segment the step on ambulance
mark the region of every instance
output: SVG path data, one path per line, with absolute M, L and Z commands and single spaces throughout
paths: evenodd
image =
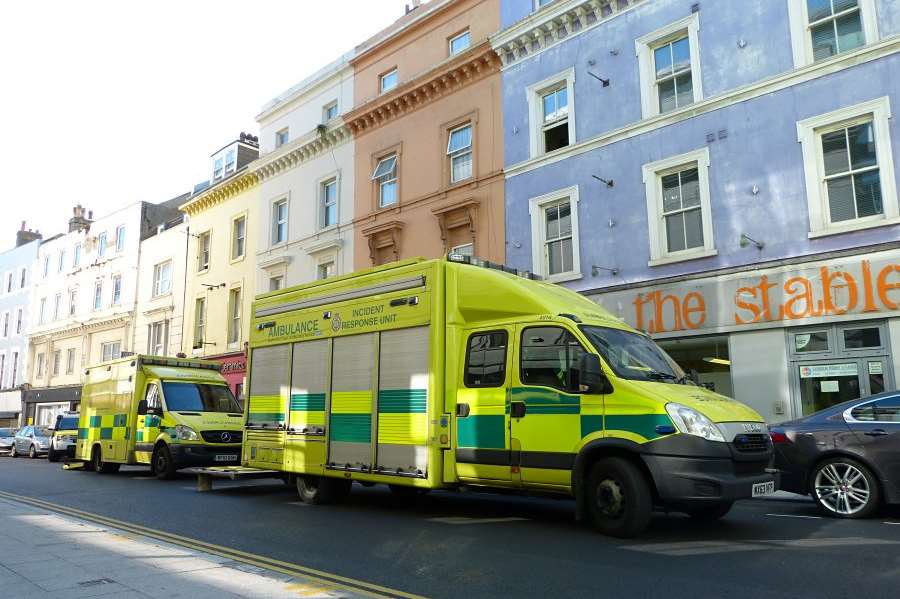
M 241 446 L 243 412 L 220 372 L 221 364 L 209 361 L 136 355 L 102 363 L 88 368 L 83 373 L 83 386 L 75 458 L 85 463 L 87 468 L 101 473 L 116 472 L 122 464 L 147 464 L 158 478 L 171 478 L 177 470 L 184 467 L 238 464 Z
M 773 492 L 777 485 L 768 430 L 759 414 L 739 403 L 698 386 L 651 340 L 579 294 L 496 265 L 457 255 L 445 260 L 409 260 L 259 296 L 253 305 L 248 403 L 242 465 L 294 474 L 301 499 L 312 504 L 338 501 L 350 491 L 352 482 L 386 484 L 400 494 L 415 494 L 429 489 L 471 487 L 556 493 L 576 498 L 576 515 L 610 536 L 634 536 L 647 526 L 654 505 L 708 519 L 723 516 L 735 500 Z

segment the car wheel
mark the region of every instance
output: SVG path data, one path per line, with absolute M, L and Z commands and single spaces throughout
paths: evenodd
M 10 453 L 10 457 L 14 458 L 18 457 L 18 453 L 17 452 L 15 443 L 11 446 Z
M 622 538 L 630 538 L 638 535 L 648 526 L 651 517 L 652 503 L 651 491 L 643 472 L 630 462 L 621 458 L 604 458 L 595 463 L 589 473 L 585 490 L 588 509 L 595 529 L 602 534 Z
M 871 470 L 856 460 L 841 457 L 827 460 L 818 465 L 813 472 L 811 484 L 811 494 L 821 511 L 830 516 L 855 519 L 869 517 L 878 509 L 880 502 L 880 491 L 877 480 Z
M 37 457 L 37 452 L 35 446 L 32 444 L 29 448 L 28 456 L 32 459 L 36 459 Z
M 174 478 L 176 471 L 175 465 L 172 459 L 170 449 L 164 444 L 160 444 L 155 450 L 152 457 L 153 470 L 158 480 L 168 480 Z
M 55 451 L 52 446 L 48 449 L 48 452 L 47 457 L 49 462 L 57 462 L 59 458 L 58 454 Z
M 712 505 L 693 508 L 688 510 L 687 514 L 692 518 L 703 521 L 712 521 L 720 519 L 727 515 L 733 506 L 733 502 L 725 502 Z
M 327 477 L 309 476 L 296 476 L 296 483 L 299 496 L 304 503 L 314 505 L 322 505 L 338 503 L 344 500 L 350 492 L 352 483 L 350 480 L 346 480 Z

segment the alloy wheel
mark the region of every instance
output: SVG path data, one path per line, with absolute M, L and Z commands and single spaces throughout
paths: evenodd
M 847 516 L 855 514 L 864 509 L 870 501 L 871 491 L 867 478 L 863 472 L 854 465 L 842 462 L 832 462 L 819 469 L 816 475 L 814 483 L 814 490 L 820 502 L 825 508 L 838 514 Z

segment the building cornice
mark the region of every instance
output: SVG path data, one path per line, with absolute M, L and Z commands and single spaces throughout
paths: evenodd
M 630 123 L 620 128 L 605 132 L 554 152 L 528 159 L 505 167 L 505 174 L 507 179 L 628 139 L 743 102 L 779 91 L 860 65 L 868 63 L 900 52 L 900 35 L 894 35 L 880 41 L 843 54 L 797 69 L 775 75 L 763 80 L 713 96 L 680 109 L 653 117 Z
M 352 138 L 350 130 L 339 117 L 329 124 L 319 126 L 306 135 L 291 142 L 264 156 L 251 164 L 253 171 L 260 181 L 264 181 L 283 172 L 310 161 L 343 144 Z
M 526 18 L 492 36 L 491 43 L 502 61 L 504 68 L 519 61 L 532 56 L 550 47 L 568 39 L 637 6 L 651 0 L 563 0 L 549 4 Z
M 42 343 L 63 338 L 68 337 L 75 333 L 79 333 L 101 329 L 113 328 L 117 326 L 129 324 L 132 319 L 132 313 L 126 313 L 107 318 L 82 322 L 58 329 L 36 332 L 29 336 L 29 342 L 35 344 Z
M 499 72 L 500 60 L 488 41 L 486 40 L 463 53 L 450 58 L 433 68 L 403 83 L 394 90 L 364 102 L 345 114 L 343 118 L 351 132 L 356 136 L 383 125 L 434 101 L 490 74 Z
M 190 216 L 194 216 L 243 192 L 253 187 L 259 183 L 259 179 L 255 170 L 246 167 L 244 171 L 236 173 L 230 177 L 201 192 L 178 208 Z
M 331 63 L 287 90 L 281 95 L 267 103 L 256 117 L 258 123 L 275 118 L 292 109 L 297 105 L 330 85 L 341 82 L 348 77 L 352 77 L 353 71 L 349 61 L 355 56 L 355 51 L 350 51 Z

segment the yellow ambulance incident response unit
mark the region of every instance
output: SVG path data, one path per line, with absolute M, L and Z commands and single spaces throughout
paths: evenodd
M 744 405 L 698 386 L 651 340 L 576 292 L 461 255 L 445 260 L 409 260 L 259 296 L 253 306 L 248 404 L 242 458 L 243 465 L 295 474 L 300 498 L 312 504 L 341 500 L 354 482 L 388 484 L 396 493 L 413 494 L 436 488 L 473 487 L 547 492 L 575 496 L 577 516 L 608 535 L 633 536 L 648 524 L 652 507 L 661 506 L 703 518 L 721 517 L 737 499 L 774 492 L 778 481 L 770 465 L 773 450 L 763 418 Z
M 87 468 L 101 473 L 116 472 L 121 464 L 148 464 L 159 479 L 171 478 L 177 470 L 183 467 L 238 464 L 241 447 L 243 412 L 220 372 L 221 365 L 215 362 L 186 359 L 135 355 L 91 366 L 84 371 L 81 407 L 75 458 L 87 463 Z

